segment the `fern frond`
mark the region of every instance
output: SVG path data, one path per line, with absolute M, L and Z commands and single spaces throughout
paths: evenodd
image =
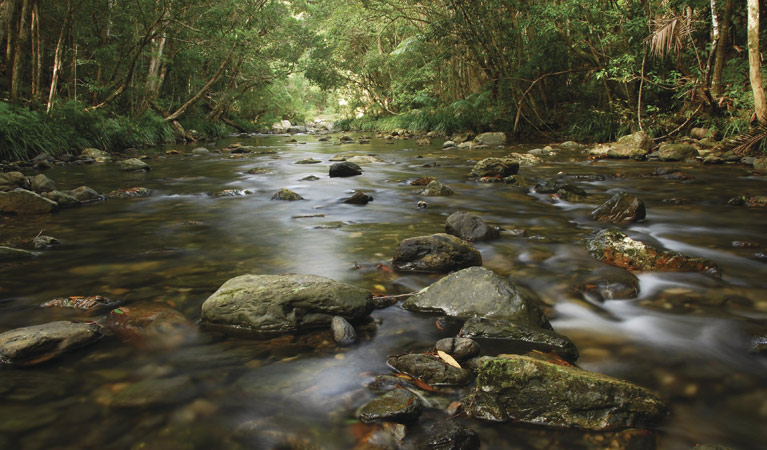
M 767 142 L 767 124 L 758 124 L 748 132 L 731 138 L 722 147 L 722 151 L 731 151 L 738 155 L 746 155 L 763 142 Z

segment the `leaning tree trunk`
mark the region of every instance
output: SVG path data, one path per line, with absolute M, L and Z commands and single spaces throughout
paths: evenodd
M 51 77 L 51 81 L 46 112 L 50 113 L 52 109 L 56 96 L 58 81 L 62 68 L 62 56 L 64 44 L 68 27 L 72 17 L 71 1 L 67 0 L 67 12 L 59 34 L 54 54 L 54 60 Z
M 730 31 L 730 26 L 733 7 L 733 0 L 727 0 L 723 17 L 719 24 L 719 34 L 716 47 L 716 51 L 712 76 L 711 89 L 715 96 L 721 96 L 723 92 L 722 78 L 724 66 L 727 55 L 727 47 Z
M 751 86 L 754 98 L 755 114 L 758 121 L 763 124 L 767 124 L 767 103 L 761 70 L 761 64 L 759 40 L 759 0 L 748 0 L 748 43 L 749 65 L 750 69 L 749 73 Z
M 27 17 L 29 13 L 29 0 L 24 0 L 22 4 L 21 13 L 18 30 L 15 39 L 15 44 L 13 50 L 13 56 L 11 74 L 10 99 L 11 103 L 18 103 L 20 94 L 23 61 L 22 54 L 24 53 L 23 46 L 27 44 L 29 32 L 27 21 Z

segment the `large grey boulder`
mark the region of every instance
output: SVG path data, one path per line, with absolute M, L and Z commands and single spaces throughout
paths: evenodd
M 500 233 L 498 229 L 487 224 L 479 217 L 465 212 L 455 212 L 448 217 L 446 221 L 445 228 L 446 233 L 453 235 L 468 241 L 485 241 L 500 238 Z
M 417 272 L 438 273 L 444 273 L 482 264 L 481 254 L 469 243 L 454 236 L 442 233 L 429 236 L 422 236 L 405 239 L 399 243 L 393 258 L 393 265 L 397 270 Z
M 256 275 L 250 274 L 233 278 L 227 281 L 203 303 L 201 320 L 203 324 L 233 328 L 257 334 L 278 334 L 318 328 L 328 328 L 334 316 L 340 316 L 352 322 L 357 321 L 367 316 L 373 309 L 374 305 L 369 291 L 320 276 L 297 274 L 271 275 Z
M 555 427 L 569 427 L 593 430 L 609 430 L 650 426 L 662 420 L 668 414 L 665 405 L 648 390 L 630 383 L 567 365 L 556 364 L 518 355 L 506 355 L 487 361 L 480 367 L 474 391 L 464 402 L 467 413 L 473 417 L 496 422 L 513 421 Z
M 519 170 L 519 162 L 509 158 L 486 158 L 476 163 L 469 176 L 478 178 L 485 177 L 495 177 L 504 178 L 508 176 L 516 174 Z
M 598 145 L 589 151 L 590 155 L 605 157 L 616 159 L 643 159 L 649 152 L 652 141 L 650 137 L 643 130 L 635 133 L 628 135 L 622 137 L 615 142 L 610 144 Z
M 59 321 L 50 323 L 11 330 L 0 334 L 0 364 L 7 364 L 21 366 L 32 365 L 46 361 L 68 351 L 94 342 L 102 337 L 101 327 L 94 323 L 77 323 L 65 321 Z
M 501 132 L 490 132 L 486 133 L 479 134 L 475 139 L 476 144 L 494 146 L 504 145 L 507 143 L 507 139 L 505 133 Z
M 17 188 L 11 191 L 0 192 L 0 213 L 6 214 L 11 213 L 20 215 L 37 214 L 43 214 L 48 213 L 54 210 L 58 207 L 57 203 L 41 196 L 34 192 L 19 188 Z
M 471 267 L 451 274 L 423 289 L 405 301 L 401 306 L 407 310 L 429 312 L 434 312 L 461 319 L 468 319 L 476 317 L 498 319 L 540 327 L 551 328 L 536 299 L 526 297 L 513 285 L 490 270 L 479 267 Z
M 592 211 L 591 215 L 594 220 L 601 222 L 609 222 L 617 224 L 627 224 L 641 220 L 646 217 L 646 212 L 644 202 L 640 199 L 634 196 L 624 192 L 619 192 L 597 208 Z

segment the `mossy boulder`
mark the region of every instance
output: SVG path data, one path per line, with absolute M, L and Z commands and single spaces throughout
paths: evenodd
M 112 161 L 111 155 L 105 151 L 93 148 L 87 148 L 83 149 L 80 155 L 81 157 L 95 160 L 95 162 L 100 163 L 108 162 Z
M 636 385 L 600 374 L 589 372 L 569 365 L 557 364 L 519 355 L 505 355 L 486 362 L 480 366 L 474 391 L 464 402 L 467 413 L 472 417 L 498 422 L 513 421 L 555 427 L 568 427 L 595 430 L 611 430 L 651 426 L 661 421 L 668 414 L 665 404 L 649 391 Z
M 13 191 L 0 192 L 0 213 L 5 214 L 29 215 L 49 213 L 57 209 L 58 205 L 57 203 L 42 196 L 34 192 L 16 187 Z
M 515 160 L 507 158 L 496 158 L 486 158 L 476 163 L 469 175 L 471 177 L 479 178 L 490 177 L 504 178 L 518 173 L 519 169 L 519 162 Z
M 29 184 L 27 179 L 22 172 L 14 171 L 10 171 L 12 172 L 0 173 L 0 191 L 12 190 L 18 187 L 28 187 Z
M 420 194 L 427 196 L 450 196 L 455 193 L 452 189 L 437 180 L 433 180 L 428 183 Z
M 44 174 L 38 174 L 32 178 L 30 185 L 33 191 L 41 194 L 44 193 L 54 191 L 56 190 L 56 183 Z
M 481 266 L 482 262 L 481 254 L 469 243 L 454 236 L 442 233 L 428 236 L 420 236 L 406 239 L 400 242 L 393 257 L 393 265 L 398 270 L 404 271 L 434 273 L 445 273 L 474 266 Z
M 381 421 L 408 424 L 416 422 L 423 411 L 423 407 L 420 400 L 412 393 L 405 389 L 396 389 L 385 394 L 370 401 L 361 408 L 358 414 L 361 421 L 367 423 Z
M 148 171 L 152 169 L 149 165 L 137 158 L 132 158 L 117 162 L 119 167 L 123 171 Z
M 497 146 L 504 145 L 507 143 L 507 139 L 505 133 L 501 132 L 487 132 L 479 135 L 475 138 L 475 142 L 480 145 Z
M 436 356 L 425 354 L 405 354 L 407 355 L 394 356 L 387 359 L 387 363 L 398 371 L 417 378 L 432 386 L 444 385 L 451 386 L 458 386 L 467 384 L 472 376 L 469 370 L 452 366 Z
M 687 256 L 677 252 L 661 249 L 633 239 L 616 229 L 603 229 L 587 241 L 588 249 L 592 256 L 603 262 L 630 270 L 649 271 L 684 272 L 704 272 L 718 276 L 720 272 L 718 266 L 711 261 L 704 258 Z
M 679 144 L 667 144 L 661 145 L 657 152 L 655 154 L 656 157 L 662 161 L 681 161 L 689 159 L 699 155 L 697 148 L 690 144 L 681 143 Z
M 484 339 L 503 340 L 506 345 L 516 349 L 516 353 L 524 353 L 530 350 L 536 350 L 554 353 L 569 361 L 574 361 L 578 359 L 579 353 L 574 343 L 568 338 L 550 329 L 527 325 L 522 322 L 513 322 L 505 320 L 500 320 L 480 318 L 471 318 L 465 322 L 461 330 L 461 336 L 476 339 Z
M 353 323 L 367 317 L 374 307 L 371 293 L 367 290 L 319 276 L 298 274 L 270 275 L 254 275 L 250 274 L 233 278 L 227 281 L 203 303 L 201 322 L 207 325 L 223 327 L 258 334 L 279 334 L 319 328 L 329 328 L 334 316 L 340 316 Z
M 304 200 L 304 198 L 298 194 L 286 188 L 281 189 L 272 196 L 270 200 L 293 201 Z

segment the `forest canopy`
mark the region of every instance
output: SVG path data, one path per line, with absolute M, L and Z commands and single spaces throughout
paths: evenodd
M 721 0 L 557 0 L 417 0 L 65 0 L 45 3 L 39 0 L 1 0 L 0 5 L 3 57 L 0 67 L 0 128 L 3 156 L 61 152 L 93 145 L 109 148 L 154 144 L 201 135 L 219 136 L 234 130 L 257 131 L 280 119 L 303 121 L 322 115 L 341 120 L 339 126 L 373 130 L 405 129 L 444 132 L 502 130 L 521 138 L 540 136 L 605 141 L 639 128 L 660 137 L 692 123 L 709 126 L 727 136 L 747 132 L 756 121 L 765 121 L 760 43 L 765 41 L 764 2 Z

